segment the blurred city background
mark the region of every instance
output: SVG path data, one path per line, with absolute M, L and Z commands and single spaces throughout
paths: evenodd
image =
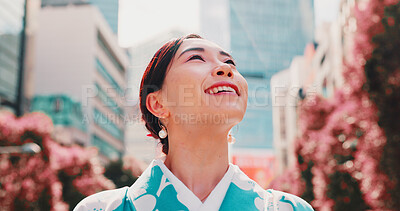
M 400 4 L 398 0 L 151 0 L 0 0 L 0 210 L 70 210 L 86 196 L 104 190 L 131 185 L 153 159 L 162 156 L 160 146 L 147 132 L 142 121 L 138 103 L 139 85 L 143 73 L 153 54 L 168 40 L 191 33 L 196 33 L 218 44 L 232 54 L 239 70 L 249 84 L 248 108 L 243 121 L 232 130 L 237 142 L 230 146 L 230 160 L 263 187 L 286 191 L 302 197 L 317 210 L 399 210 L 400 203 L 400 50 Z

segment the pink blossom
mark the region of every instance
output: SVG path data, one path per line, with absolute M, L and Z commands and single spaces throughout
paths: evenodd
M 104 169 L 96 158 L 97 150 L 92 148 L 83 148 L 79 146 L 62 146 L 52 139 L 53 125 L 50 118 L 44 114 L 38 112 L 27 114 L 20 118 L 16 118 L 11 112 L 0 112 L 0 136 L 3 146 L 12 145 L 20 145 L 30 142 L 36 142 L 30 137 L 22 141 L 21 136 L 28 131 L 41 138 L 41 143 L 42 151 L 35 155 L 18 155 L 18 159 L 15 164 L 11 164 L 9 155 L 0 155 L 0 208 L 7 210 L 14 210 L 14 201 L 18 199 L 27 202 L 35 202 L 44 192 L 50 200 L 51 210 L 69 210 L 68 204 L 63 201 L 62 194 L 63 185 L 58 178 L 58 173 L 62 171 L 72 175 L 81 175 L 72 182 L 78 184 L 78 190 L 85 194 L 92 194 L 98 191 L 114 188 L 114 184 L 103 176 Z M 30 204 L 23 204 L 28 209 L 33 209 Z

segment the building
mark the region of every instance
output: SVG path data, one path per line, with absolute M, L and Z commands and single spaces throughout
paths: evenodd
M 118 19 L 119 1 L 117 0 L 64 0 L 42 0 L 42 7 L 51 6 L 65 6 L 71 4 L 77 4 L 75 5 L 84 4 L 91 4 L 97 6 L 114 33 L 117 34 L 118 32 Z
M 274 146 L 276 158 L 276 168 L 275 175 L 281 174 L 289 166 L 294 164 L 297 158 L 294 155 L 294 141 L 297 136 L 297 104 L 302 96 L 300 89 L 307 79 L 308 73 L 312 71 L 310 67 L 314 49 L 311 44 L 308 47 L 311 58 L 304 56 L 296 56 L 293 60 L 290 67 L 273 75 L 271 81 L 273 112 Z M 307 94 L 315 94 L 315 87 L 309 87 Z
M 82 121 L 84 117 L 82 110 L 81 103 L 76 101 L 72 99 L 66 95 L 60 94 L 62 95 L 36 96 L 32 99 L 31 106 L 31 111 L 38 111 L 46 113 L 52 120 L 55 127 L 53 134 L 55 140 L 62 144 L 66 145 L 70 145 L 75 144 L 83 145 L 88 138 L 86 122 Z
M 230 0 L 220 0 L 216 1 L 210 0 L 202 0 L 199 5 L 200 7 L 200 31 L 202 36 L 216 43 L 226 50 L 231 50 L 231 44 L 230 15 Z
M 126 86 L 125 75 L 129 63 L 126 53 L 118 46 L 117 38 L 97 8 L 92 5 L 86 4 L 82 5 L 69 5 L 62 7 L 43 7 L 39 17 L 40 27 L 36 36 L 36 57 L 34 69 L 35 95 L 64 95 L 81 103 L 83 114 L 83 120 L 87 125 L 88 138 L 82 145 L 93 145 L 98 147 L 105 160 L 118 158 L 124 153 L 125 109 L 124 99 Z
M 21 73 L 22 64 L 21 59 L 23 56 L 23 42 L 25 30 L 24 16 L 25 16 L 25 1 L 1 1 L 0 5 L 1 10 L 0 17 L 1 22 L 0 29 L 0 91 L 1 107 L 5 106 L 16 113 L 19 108 L 19 95 L 18 86 Z
M 295 164 L 297 158 L 294 153 L 294 143 L 295 139 L 299 134 L 297 127 L 297 118 L 298 114 L 296 109 L 298 101 L 308 95 L 320 95 L 329 98 L 333 96 L 335 90 L 343 85 L 344 81 L 342 74 L 343 68 L 343 59 L 347 60 L 353 58 L 350 50 L 352 44 L 351 40 L 356 28 L 355 20 L 351 12 L 355 4 L 355 1 L 349 0 L 342 0 L 338 19 L 331 23 L 320 24 L 315 33 L 316 45 L 308 45 L 303 56 L 299 56 L 294 58 L 289 68 L 275 74 L 271 80 L 271 86 L 273 90 L 273 100 L 274 142 L 277 158 L 277 165 L 278 169 L 277 174 L 282 174 L 286 168 Z
M 31 96 L 29 89 L 31 84 L 30 80 L 32 60 L 32 40 L 33 42 L 36 20 L 36 14 L 40 8 L 40 0 L 34 0 L 28 1 L 20 0 L 18 1 L 0 1 L 0 108 L 10 110 L 17 115 L 21 115 L 29 109 L 29 100 Z
M 306 1 L 286 0 L 264 1 L 258 0 L 246 1 L 230 0 L 230 8 L 231 48 L 232 54 L 235 58 L 237 62 L 239 71 L 245 76 L 249 83 L 249 108 L 242 124 L 248 129 L 241 130 L 239 124 L 238 139 L 247 140 L 244 142 L 238 143 L 238 147 L 249 148 L 273 148 L 272 112 L 271 97 L 271 91 L 269 83 L 273 74 L 288 67 L 293 57 L 297 55 L 302 55 L 304 48 L 308 42 L 312 41 L 314 28 L 313 23 L 313 0 Z M 251 135 L 250 139 L 247 137 Z
M 236 61 L 238 70 L 247 80 L 249 87 L 248 107 L 243 121 L 232 131 L 237 140 L 233 148 L 234 161 L 244 156 L 243 151 L 255 160 L 260 159 L 266 162 L 274 162 L 274 159 L 265 159 L 264 155 L 274 156 L 275 151 L 273 141 L 273 121 L 272 110 L 273 106 L 271 97 L 272 93 L 270 82 L 272 76 L 283 69 L 288 68 L 293 58 L 298 55 L 302 55 L 306 44 L 313 40 L 314 26 L 314 17 L 313 0 L 300 1 L 294 0 L 272 0 L 268 1 L 256 0 L 245 1 L 235 0 L 226 0 L 216 1 L 206 0 L 201 2 L 201 32 L 209 39 L 219 43 L 229 51 Z M 264 168 L 265 177 L 272 175 L 264 166 L 272 166 L 268 164 L 260 164 L 260 168 Z M 244 170 L 247 166 L 239 166 Z
M 201 31 L 205 37 L 218 43 L 229 50 L 235 59 L 239 70 L 249 83 L 249 93 L 248 110 L 244 119 L 237 130 L 237 142 L 234 148 L 260 148 L 273 149 L 273 144 L 271 92 L 269 82 L 273 74 L 283 69 L 288 68 L 293 57 L 303 54 L 306 44 L 312 41 L 314 32 L 313 1 L 294 1 L 290 0 L 280 1 L 268 1 L 254 0 L 245 2 L 236 0 L 226 0 L 222 1 L 202 1 Z M 210 10 L 207 8 L 220 8 Z M 211 22 L 212 17 L 215 21 Z
M 158 144 L 158 140 L 145 136 L 149 133 L 145 127 L 144 123 L 141 119 L 141 114 L 139 106 L 139 92 L 142 76 L 146 68 L 153 56 L 159 48 L 171 39 L 183 36 L 185 33 L 178 30 L 173 30 L 164 32 L 144 42 L 130 48 L 130 53 L 132 56 L 131 68 L 129 68 L 128 85 L 129 89 L 127 102 L 129 106 L 127 109 L 129 120 L 126 125 L 125 143 L 126 143 L 127 154 L 133 155 L 138 159 L 143 161 L 149 163 L 161 153 L 160 146 Z

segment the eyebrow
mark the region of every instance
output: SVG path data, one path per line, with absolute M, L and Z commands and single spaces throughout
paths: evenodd
M 183 51 L 178 57 L 178 58 L 182 56 L 184 54 L 190 51 L 197 51 L 204 52 L 205 50 L 204 48 L 198 47 L 193 47 L 195 48 L 190 48 Z M 231 57 L 229 58 L 233 58 L 230 54 L 224 51 L 219 51 L 220 54 L 226 56 Z
M 233 58 L 230 54 L 224 51 L 223 51 L 218 52 L 222 55 L 227 56 L 231 58 Z
M 194 48 L 190 48 L 185 50 L 180 54 L 178 58 L 180 57 L 185 53 L 191 51 L 198 51 L 203 52 L 206 50 L 204 48 L 196 47 Z

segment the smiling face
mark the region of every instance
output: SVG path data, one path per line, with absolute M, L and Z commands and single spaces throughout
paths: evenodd
M 186 124 L 194 123 L 215 124 L 228 123 L 232 126 L 241 121 L 244 115 L 247 105 L 247 82 L 237 70 L 233 58 L 214 43 L 203 39 L 188 39 L 183 41 L 170 64 L 161 90 L 163 103 L 171 115 L 173 121 Z

